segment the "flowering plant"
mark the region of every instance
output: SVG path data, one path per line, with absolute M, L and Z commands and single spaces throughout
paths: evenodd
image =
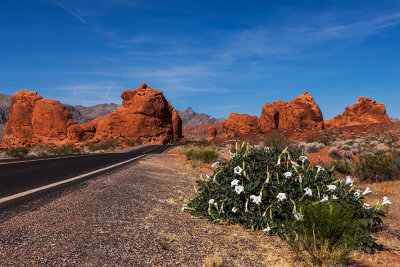
M 365 208 L 363 200 L 363 194 L 356 194 L 350 177 L 343 181 L 333 177 L 333 170 L 326 170 L 321 166 L 311 164 L 305 156 L 289 153 L 287 149 L 280 151 L 276 149 L 266 148 L 262 149 L 250 148 L 244 142 L 241 146 L 236 145 L 237 149 L 229 161 L 220 162 L 209 179 L 201 178 L 198 182 L 197 196 L 189 201 L 185 209 L 191 211 L 196 217 L 207 217 L 213 222 L 223 224 L 223 223 L 238 224 L 253 230 L 263 229 L 265 233 L 281 235 L 285 230 L 285 225 L 288 221 L 299 220 L 303 218 L 302 207 L 304 203 L 323 203 L 327 205 L 337 202 L 345 202 L 353 207 L 357 211 L 358 217 L 368 234 L 368 239 L 363 243 L 369 248 L 373 245 L 375 240 L 370 237 L 370 233 L 376 232 L 384 214 L 381 208 L 382 205 L 377 205 L 373 208 Z M 208 202 L 213 199 L 213 206 Z M 369 194 L 371 190 L 366 190 Z M 386 200 L 385 204 L 389 204 Z

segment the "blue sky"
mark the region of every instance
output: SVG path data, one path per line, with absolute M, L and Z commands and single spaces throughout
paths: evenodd
M 163 90 L 166 97 L 178 109 L 183 110 L 190 106 L 196 111 L 210 114 L 217 117 L 227 117 L 232 112 L 260 115 L 263 104 L 279 99 L 288 101 L 307 90 L 313 96 L 321 108 L 326 120 L 343 111 L 346 105 L 353 104 L 359 96 L 367 96 L 385 103 L 389 116 L 400 117 L 400 1 L 395 0 L 369 1 L 284 1 L 221 1 L 161 0 L 157 1 L 103 0 L 0 0 L 0 93 L 11 94 L 22 89 L 35 90 L 44 97 L 56 99 L 64 103 L 88 105 L 110 102 L 121 103 L 120 94 L 124 89 L 136 89 L 144 80 L 150 87 Z

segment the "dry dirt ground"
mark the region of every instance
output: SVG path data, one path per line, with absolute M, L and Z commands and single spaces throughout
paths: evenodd
M 206 258 L 218 255 L 223 260 L 224 266 L 297 266 L 287 246 L 279 238 L 266 236 L 261 232 L 253 232 L 238 226 L 222 226 L 211 223 L 205 219 L 195 219 L 190 214 L 181 210 L 187 196 L 194 196 L 194 185 L 200 171 L 207 173 L 208 169 L 193 170 L 182 157 L 171 150 L 167 155 L 152 155 L 137 163 L 129 165 L 86 182 L 70 192 L 34 210 L 20 214 L 0 224 L 0 266 L 47 266 L 51 265 L 88 266 L 202 266 Z M 378 237 L 386 238 L 386 245 L 391 251 L 383 251 L 371 256 L 358 251 L 354 255 L 353 264 L 359 266 L 396 266 L 399 262 L 399 242 L 388 233 L 384 233 Z M 391 188 L 391 197 L 400 196 L 399 187 Z M 392 199 L 397 208 L 389 207 L 398 213 L 399 201 Z M 396 216 L 388 217 L 395 225 Z

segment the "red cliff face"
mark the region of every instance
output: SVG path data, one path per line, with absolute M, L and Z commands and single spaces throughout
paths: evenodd
M 122 140 L 130 138 L 135 139 L 139 138 L 151 143 L 165 143 L 182 138 L 182 123 L 178 114 L 174 108 L 167 102 L 163 95 L 162 91 L 155 89 L 149 88 L 146 84 L 142 84 L 137 90 L 126 90 L 121 94 L 123 106 L 119 108 L 115 111 L 103 117 L 98 118 L 87 124 L 82 125 L 82 128 L 90 129 L 90 132 L 85 131 L 85 136 L 89 137 L 93 135 L 93 139 L 99 141 L 110 138 L 118 138 Z
M 257 133 L 260 131 L 259 119 L 256 115 L 251 116 L 247 114 L 231 113 L 228 119 L 224 120 L 222 123 L 223 130 L 222 135 L 223 138 L 228 138 L 237 137 L 245 135 Z
M 367 124 L 376 123 L 390 122 L 389 116 L 386 113 L 386 109 L 384 103 L 377 102 L 368 97 L 361 97 L 361 95 L 353 106 L 346 106 L 345 111 L 341 114 L 340 114 L 329 120 L 325 121 L 326 127 L 339 127 L 344 126 L 363 125 Z
M 324 124 L 322 112 L 312 96 L 309 93 L 305 92 L 303 94 L 295 98 L 289 102 L 281 101 L 283 100 L 274 101 L 273 104 L 267 103 L 263 106 L 262 112 L 260 118 L 260 125 L 263 131 L 267 131 L 271 129 L 298 128 L 312 128 L 316 127 L 320 128 L 324 128 Z
M 26 90 L 16 92 L 12 97 L 10 116 L 5 129 L 5 134 L 1 143 L 7 146 L 30 145 L 38 143 L 63 143 L 74 140 L 79 139 L 79 136 L 82 132 L 77 125 L 64 105 L 58 101 L 49 99 L 43 99 L 40 95 L 35 92 Z

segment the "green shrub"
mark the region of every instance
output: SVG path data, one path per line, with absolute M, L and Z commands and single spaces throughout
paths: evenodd
M 334 168 L 334 170 L 340 173 L 349 175 L 354 173 L 354 165 L 352 161 L 345 159 L 341 159 L 343 160 L 338 160 L 332 161 L 332 165 Z
M 352 205 L 345 202 L 334 202 L 330 203 L 317 203 L 315 204 L 309 203 L 299 207 L 303 216 L 300 220 L 293 219 L 286 222 L 286 227 L 285 232 L 282 236 L 296 254 L 298 259 L 317 265 L 345 263 L 351 251 L 360 246 L 369 235 L 368 231 L 365 231 L 356 208 Z
M 380 207 L 368 209 L 363 207 L 363 195 L 353 191 L 351 183 L 339 180 L 333 176 L 333 172 L 324 169 L 320 166 L 311 164 L 306 157 L 289 153 L 287 149 L 281 151 L 276 149 L 266 148 L 262 149 L 245 147 L 243 143 L 232 156 L 231 160 L 222 162 L 216 167 L 213 174 L 208 178 L 199 180 L 196 198 L 190 200 L 185 208 L 198 217 L 206 217 L 213 222 L 237 224 L 254 230 L 261 229 L 268 233 L 281 235 L 285 233 L 286 223 L 294 217 L 293 211 L 301 212 L 300 208 L 304 203 L 335 202 L 345 202 L 358 212 L 358 219 L 362 221 L 364 229 L 368 234 L 376 232 L 381 221 L 380 217 L 384 214 Z M 372 246 L 371 239 L 367 238 L 364 242 L 366 250 Z
M 72 145 L 64 145 L 60 146 L 51 148 L 51 154 L 60 155 L 78 154 L 81 153 L 81 149 Z
M 138 138 L 134 140 L 130 138 L 129 137 L 126 141 L 126 143 L 127 145 L 132 147 L 135 146 L 139 146 L 143 144 L 143 140 L 139 138 Z
M 215 161 L 219 158 L 219 156 L 218 152 L 213 149 L 209 149 L 198 147 L 192 147 L 194 148 L 190 148 L 185 151 L 185 155 L 187 159 L 196 162 L 196 161 L 204 164 L 205 163 L 211 163 Z
M 356 173 L 359 178 L 364 181 L 371 182 L 376 182 L 394 180 L 399 178 L 399 170 L 398 166 L 393 161 L 391 157 L 384 155 L 371 155 L 364 157 L 360 158 L 360 160 L 357 164 L 356 169 Z
M 324 145 L 328 145 L 332 142 L 333 138 L 332 137 L 332 133 L 330 132 L 327 132 L 323 133 L 317 133 L 311 134 L 306 137 L 306 143 L 312 143 L 316 142 L 319 143 L 323 143 Z
M 52 149 L 54 148 L 48 144 L 38 144 L 34 146 L 33 146 L 30 151 L 33 154 L 38 156 L 49 155 L 53 154 Z
M 270 147 L 274 149 L 283 150 L 284 148 L 292 146 L 294 142 L 291 139 L 290 140 L 288 135 L 279 131 L 275 130 L 271 131 L 265 136 L 264 143 L 265 146 Z
M 116 149 L 119 145 L 120 144 L 119 140 L 115 139 L 110 139 L 105 141 L 104 141 L 100 143 L 95 144 L 95 143 L 90 144 L 88 147 L 90 151 L 107 150 L 112 150 Z
M 30 150 L 26 147 L 20 146 L 19 147 L 15 147 L 9 148 L 6 152 L 7 155 L 11 157 L 22 157 L 26 155 L 29 151 Z

